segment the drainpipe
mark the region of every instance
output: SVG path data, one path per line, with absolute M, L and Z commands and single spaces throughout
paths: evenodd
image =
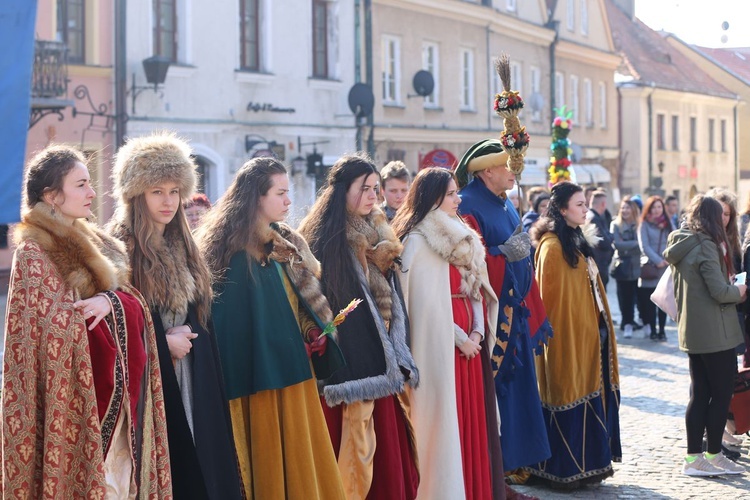
M 651 82 L 651 91 L 647 97 L 648 135 L 648 188 L 650 194 L 650 192 L 653 186 L 653 111 L 652 96 L 655 90 L 655 83 Z
M 365 18 L 365 53 L 366 75 L 366 81 L 371 87 L 374 94 L 375 88 L 373 77 L 372 30 L 372 0 L 364 0 Z M 373 160 L 375 155 L 374 132 L 374 107 L 367 117 L 367 124 L 369 128 L 367 144 L 367 152 Z
M 622 192 L 624 163 L 623 158 L 623 145 L 622 122 L 622 97 L 620 85 L 614 85 L 617 93 L 617 114 L 618 118 L 617 123 L 617 144 L 619 153 L 617 167 L 617 187 L 621 194 Z
M 355 83 L 361 83 L 361 49 L 362 45 L 361 36 L 361 0 L 355 0 L 354 29 L 355 54 L 354 67 L 354 79 Z M 361 118 L 355 115 L 356 139 L 355 138 L 356 150 L 359 151 L 362 149 L 362 133 Z
M 554 31 L 555 35 L 549 47 L 550 73 L 550 122 L 555 118 L 555 104 L 556 84 L 555 80 L 556 74 L 556 59 L 555 55 L 556 51 L 556 46 L 559 39 L 559 21 L 551 19 L 546 26 Z
M 114 16 L 115 42 L 114 52 L 115 58 L 115 84 L 114 88 L 115 98 L 115 148 L 118 149 L 124 144 L 124 138 L 126 134 L 127 113 L 126 108 L 127 77 L 126 54 L 126 22 L 127 4 L 126 0 L 115 0 L 115 12 Z
M 486 27 L 486 49 L 488 65 L 490 69 L 487 81 L 487 92 L 491 102 L 495 99 L 492 93 L 493 69 L 494 67 L 492 59 L 490 43 L 490 38 L 491 32 L 489 23 Z M 487 107 L 488 112 L 487 119 L 487 128 L 490 132 L 492 128 L 492 106 Z
M 739 194 L 739 179 L 740 175 L 738 151 L 739 146 L 738 129 L 738 107 L 740 103 L 740 98 L 738 94 L 736 97 L 736 102 L 733 108 L 733 112 L 734 144 L 734 192 Z M 742 234 L 741 237 L 745 237 Z

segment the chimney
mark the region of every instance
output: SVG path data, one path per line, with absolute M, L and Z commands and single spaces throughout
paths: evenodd
M 623 12 L 628 16 L 631 21 L 635 21 L 635 0 L 613 0 L 614 4 Z

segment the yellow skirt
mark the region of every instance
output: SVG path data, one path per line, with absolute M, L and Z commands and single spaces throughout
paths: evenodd
M 250 396 L 234 399 L 229 402 L 234 436 L 243 484 L 248 498 L 265 500 L 286 499 L 346 499 L 345 494 L 314 379 L 281 389 L 263 391 Z

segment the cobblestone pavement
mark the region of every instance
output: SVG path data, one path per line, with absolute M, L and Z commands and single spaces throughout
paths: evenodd
M 538 486 L 513 486 L 517 491 L 544 499 L 711 499 L 715 498 L 730 499 L 750 498 L 750 438 L 746 437 L 742 447 L 743 456 L 738 462 L 748 467 L 748 474 L 715 478 L 691 478 L 681 474 L 682 462 L 686 449 L 684 414 L 689 394 L 689 377 L 687 356 L 678 349 L 676 327 L 668 321 L 666 343 L 659 343 L 643 338 L 642 331 L 635 331 L 632 339 L 625 340 L 618 336 L 618 349 L 620 372 L 621 396 L 620 420 L 623 462 L 614 465 L 615 475 L 599 485 L 586 487 L 575 492 L 565 493 Z M 608 294 L 614 319 L 620 321 L 615 292 L 615 283 L 609 283 Z

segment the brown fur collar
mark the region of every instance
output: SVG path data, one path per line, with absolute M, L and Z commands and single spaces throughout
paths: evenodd
M 304 238 L 289 226 L 283 223 L 279 223 L 271 226 L 256 237 L 261 241 L 267 243 L 265 252 L 258 250 L 256 245 L 246 247 L 249 256 L 259 261 L 271 259 L 285 265 L 289 277 L 299 291 L 303 299 L 317 316 L 325 323 L 332 321 L 333 315 L 329 303 L 322 291 L 322 286 L 320 282 L 321 267 L 319 262 L 313 254 Z M 338 335 L 334 331 L 334 338 Z
M 14 238 L 17 243 L 26 240 L 32 240 L 39 244 L 60 273 L 65 283 L 83 299 L 89 298 L 100 292 L 107 290 L 114 290 L 128 282 L 129 273 L 128 258 L 124 245 L 106 234 L 90 223 L 84 220 L 77 220 L 71 225 L 54 213 L 46 203 L 41 202 L 23 214 L 22 221 L 15 230 Z
M 390 287 L 384 275 L 389 269 L 393 269 L 396 265 L 396 260 L 401 254 L 403 247 L 389 224 L 385 215 L 380 208 L 375 207 L 367 217 L 349 216 L 347 222 L 347 240 L 357 260 L 362 267 L 383 319 L 389 321 L 391 317 L 392 300 Z
M 481 300 L 481 270 L 485 265 L 485 252 L 484 247 L 478 234 L 457 217 L 452 217 L 441 209 L 437 209 L 429 212 L 421 222 L 416 226 L 415 231 L 424 237 L 428 246 L 444 259 L 458 269 L 462 278 L 461 291 L 474 299 Z
M 163 236 L 155 236 L 154 251 L 156 255 L 156 261 L 150 273 L 156 285 L 148 297 L 144 292 L 145 298 L 150 307 L 169 310 L 179 314 L 187 313 L 189 303 L 198 306 L 200 318 L 208 317 L 209 312 L 201 309 L 203 303 L 208 296 L 210 305 L 211 289 L 210 275 L 206 269 L 203 273 L 198 266 L 205 266 L 204 261 L 196 262 L 188 258 L 184 242 L 180 239 L 180 235 L 168 225 Z M 123 222 L 113 224 L 109 228 L 111 234 L 125 243 L 128 253 L 132 255 L 134 244 L 134 238 L 131 228 Z

